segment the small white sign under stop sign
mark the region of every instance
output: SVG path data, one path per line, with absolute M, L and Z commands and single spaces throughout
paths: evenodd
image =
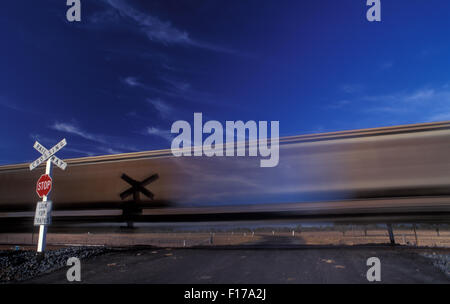
M 34 226 L 47 225 L 51 225 L 51 221 L 52 201 L 41 201 L 37 203 L 37 204 L 34 221 Z

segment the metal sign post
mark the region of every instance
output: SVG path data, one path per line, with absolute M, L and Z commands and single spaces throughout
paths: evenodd
M 46 240 L 47 226 L 48 225 L 39 225 L 39 235 L 37 251 L 38 252 L 40 253 L 45 251 Z M 52 163 L 50 159 L 46 161 L 46 169 L 45 174 L 50 175 L 48 176 L 52 177 Z M 47 202 L 48 198 L 48 196 L 43 196 L 42 200 L 43 202 Z M 46 215 L 49 216 L 51 215 Z
M 54 164 L 63 170 L 66 170 L 67 164 L 63 161 L 54 155 L 57 152 L 67 145 L 66 139 L 64 139 L 49 150 L 36 141 L 33 147 L 42 154 L 42 156 L 30 164 L 30 171 L 34 169 L 40 165 L 44 162 L 46 162 L 46 167 L 45 174 L 49 176 L 51 181 L 52 177 L 52 164 Z M 38 253 L 42 253 L 45 251 L 46 239 L 47 227 L 51 222 L 51 207 L 52 203 L 49 199 L 50 194 L 48 193 L 42 197 L 42 202 L 39 202 L 36 209 L 35 222 L 35 226 L 39 225 L 39 236 L 37 250 Z

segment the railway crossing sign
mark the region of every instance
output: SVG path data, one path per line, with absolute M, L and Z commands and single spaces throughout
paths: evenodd
M 121 178 L 132 186 L 120 194 L 121 199 L 123 200 L 132 195 L 133 196 L 133 200 L 127 203 L 122 209 L 123 213 L 122 214 L 125 219 L 130 219 L 134 213 L 142 213 L 142 209 L 137 205 L 140 201 L 140 193 L 144 194 L 147 197 L 153 200 L 154 194 L 150 191 L 145 188 L 146 186 L 159 178 L 158 174 L 154 174 L 142 181 L 137 181 L 125 174 L 122 174 Z M 131 220 L 127 220 L 127 224 L 129 228 L 133 227 L 133 224 Z
M 30 171 L 34 169 L 40 165 L 47 160 L 50 159 L 51 162 L 63 170 L 65 170 L 67 166 L 67 165 L 64 161 L 53 155 L 67 145 L 67 143 L 66 139 L 63 139 L 63 140 L 49 150 L 48 150 L 38 142 L 36 141 L 33 147 L 35 149 L 43 155 L 40 157 L 32 163 L 30 165 Z
M 42 174 L 38 181 L 36 187 L 36 191 L 39 197 L 42 198 L 45 196 L 49 196 L 48 195 L 51 190 L 52 186 L 52 179 L 49 175 L 45 174 L 43 176 Z
M 127 175 L 126 174 L 122 174 L 121 178 L 132 186 L 128 189 L 120 194 L 120 196 L 122 200 L 126 198 L 131 195 L 133 195 L 133 199 L 135 203 L 139 202 L 140 198 L 139 194 L 142 193 L 149 198 L 153 200 L 154 196 L 152 192 L 149 191 L 144 187 L 159 178 L 158 174 L 154 174 L 141 182 L 139 182 L 133 179 Z
M 52 163 L 64 171 L 68 165 L 64 161 L 55 156 L 57 152 L 67 145 L 66 139 L 62 139 L 57 145 L 48 150 L 42 145 L 36 141 L 33 148 L 42 154 L 38 159 L 31 163 L 29 167 L 31 172 L 32 171 L 46 161 L 46 167 L 45 174 L 40 177 L 36 186 L 36 193 L 43 199 L 37 205 L 35 214 L 34 225 L 40 227 L 39 232 L 39 237 L 37 251 L 38 253 L 42 253 L 45 249 L 46 240 L 47 226 L 51 224 L 51 218 L 52 202 L 48 200 L 48 197 L 52 187 Z

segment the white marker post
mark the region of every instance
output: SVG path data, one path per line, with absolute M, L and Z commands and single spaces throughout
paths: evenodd
M 48 225 L 40 225 L 37 251 L 38 252 L 40 253 L 45 251 L 46 240 L 47 226 Z M 51 177 L 52 177 L 52 163 L 50 159 L 46 161 L 46 169 L 45 174 L 46 174 Z M 42 200 L 43 202 L 47 202 L 49 194 L 48 196 L 43 196 Z
M 53 155 L 67 145 L 66 139 L 64 139 L 49 150 L 36 141 L 33 147 L 43 155 L 32 163 L 30 165 L 30 171 L 31 171 L 46 161 L 46 167 L 45 174 L 52 178 L 52 163 L 64 170 L 66 169 L 67 165 L 66 163 Z M 46 224 L 40 224 L 38 245 L 37 250 L 38 253 L 41 253 L 45 251 L 46 240 L 47 226 Z M 49 198 L 49 194 L 42 196 L 42 202 L 47 202 Z

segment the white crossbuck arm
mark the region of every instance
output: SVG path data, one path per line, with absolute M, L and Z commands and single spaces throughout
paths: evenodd
M 65 146 L 67 145 L 66 139 L 63 139 L 63 140 L 49 150 L 48 150 L 38 142 L 36 141 L 33 147 L 39 152 L 43 155 L 40 157 L 32 163 L 30 165 L 30 170 L 34 169 L 47 160 L 50 159 L 53 164 L 54 164 L 63 170 L 65 170 L 67 166 L 67 163 L 55 156 L 54 154 L 60 150 Z

